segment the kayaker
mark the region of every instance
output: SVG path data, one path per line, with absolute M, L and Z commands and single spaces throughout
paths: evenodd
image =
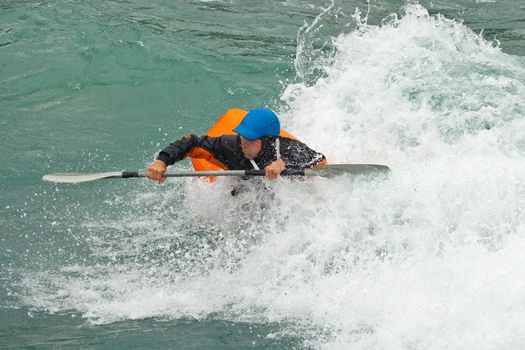
M 164 173 L 167 171 L 167 167 L 187 157 L 207 159 L 211 163 L 216 164 L 225 169 L 234 170 L 264 169 L 266 178 L 270 180 L 276 180 L 285 169 L 300 169 L 309 168 L 326 164 L 326 159 L 324 155 L 311 149 L 302 142 L 289 138 L 279 136 L 280 132 L 280 122 L 275 112 L 268 109 L 255 109 L 248 112 L 241 122 L 234 130 L 239 135 L 223 135 L 218 137 L 189 135 L 183 137 L 173 142 L 161 151 L 155 161 L 148 167 L 146 175 L 150 179 L 161 182 L 165 181 Z

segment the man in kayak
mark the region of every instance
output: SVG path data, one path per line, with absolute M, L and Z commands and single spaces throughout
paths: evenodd
M 189 135 L 176 140 L 161 151 L 155 161 L 148 167 L 146 175 L 150 179 L 161 182 L 165 180 L 164 174 L 167 170 L 167 166 L 188 157 L 206 159 L 210 162 L 230 170 L 264 169 L 266 178 L 270 180 L 277 179 L 285 169 L 294 170 L 326 165 L 326 159 L 324 155 L 311 149 L 302 142 L 288 138 L 280 136 L 280 123 L 276 114 L 268 109 L 254 109 L 249 112 L 234 130 L 239 135 L 223 135 L 218 137 Z

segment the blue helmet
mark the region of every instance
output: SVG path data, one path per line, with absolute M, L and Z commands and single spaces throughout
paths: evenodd
M 280 136 L 280 123 L 276 113 L 268 109 L 253 109 L 245 116 L 241 122 L 233 131 L 237 133 L 241 136 L 249 140 L 255 140 L 265 136 Z

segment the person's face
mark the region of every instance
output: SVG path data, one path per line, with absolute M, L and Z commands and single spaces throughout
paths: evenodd
M 257 157 L 261 150 L 262 144 L 262 140 L 260 139 L 255 140 L 251 141 L 241 136 L 240 138 L 241 142 L 241 148 L 246 159 L 253 159 Z

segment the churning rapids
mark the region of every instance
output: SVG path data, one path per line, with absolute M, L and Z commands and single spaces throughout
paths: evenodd
M 78 259 L 54 270 L 27 273 L 19 284 L 23 303 L 48 312 L 72 312 L 99 324 L 132 319 L 214 318 L 244 322 L 283 323 L 282 332 L 271 336 L 302 335 L 308 346 L 326 348 L 519 349 L 525 342 L 525 168 L 525 63 L 522 57 L 508 55 L 457 21 L 430 15 L 421 5 L 407 5 L 403 16 L 389 16 L 380 27 L 368 25 L 362 19 L 356 30 L 332 39 L 333 54 L 298 68 L 324 72 L 314 83 L 295 83 L 287 86 L 281 98 L 286 107 L 279 111 L 287 128 L 314 148 L 323 152 L 332 163 L 376 163 L 389 165 L 393 171 L 389 179 L 320 179 L 293 182 L 285 180 L 270 184 L 271 190 L 263 193 L 246 192 L 236 197 L 229 196 L 230 180 L 220 180 L 215 185 L 174 179 L 154 194 L 140 188 L 127 195 L 133 197 L 131 203 L 119 197 L 95 207 L 73 235 L 86 247 Z

